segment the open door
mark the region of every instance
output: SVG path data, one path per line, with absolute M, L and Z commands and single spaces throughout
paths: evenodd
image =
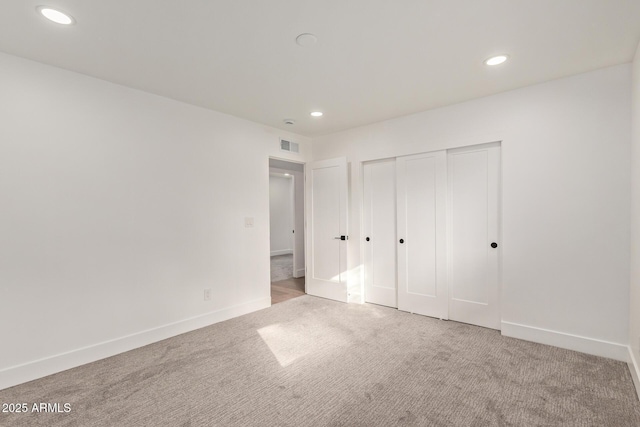
M 347 215 L 348 211 L 347 198 L 348 187 L 346 158 L 337 158 L 312 163 L 307 165 L 306 172 L 307 227 L 306 274 L 306 290 L 308 294 L 344 302 L 347 302 L 347 245 L 348 241 L 347 226 Z

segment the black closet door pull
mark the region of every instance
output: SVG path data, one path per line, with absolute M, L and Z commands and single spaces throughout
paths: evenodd
M 366 240 L 367 242 L 371 240 L 370 239 L 369 237 L 366 237 Z
M 404 239 L 400 239 L 399 242 L 401 244 L 405 243 L 404 242 Z
M 495 242 L 492 242 L 490 246 L 493 248 L 497 248 L 498 246 L 499 245 Z

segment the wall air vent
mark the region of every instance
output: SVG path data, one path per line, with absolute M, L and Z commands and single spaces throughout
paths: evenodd
M 281 150 L 295 153 L 299 153 L 299 144 L 294 142 L 283 139 L 280 139 L 280 142 Z

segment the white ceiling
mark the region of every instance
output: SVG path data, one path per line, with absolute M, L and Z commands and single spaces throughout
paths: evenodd
M 305 135 L 324 134 L 582 72 L 630 61 L 640 38 L 640 0 L 208 0 L 116 0 L 98 1 L 76 0 L 3 0 L 0 6 L 0 50 L 9 53 Z M 77 19 L 76 25 L 67 28 L 44 20 L 34 9 L 40 3 L 67 11 Z M 492 55 L 505 52 L 512 56 L 508 63 L 490 69 L 481 62 Z M 297 35 L 310 32 L 318 36 L 318 44 L 303 49 L 294 42 Z M 326 113 L 323 118 L 311 118 L 308 112 L 319 109 Z M 297 120 L 293 126 L 283 124 L 285 117 Z

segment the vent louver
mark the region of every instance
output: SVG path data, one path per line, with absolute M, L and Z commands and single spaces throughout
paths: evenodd
M 294 142 L 283 139 L 281 139 L 280 142 L 281 150 L 291 152 L 298 153 L 299 151 L 299 144 Z

